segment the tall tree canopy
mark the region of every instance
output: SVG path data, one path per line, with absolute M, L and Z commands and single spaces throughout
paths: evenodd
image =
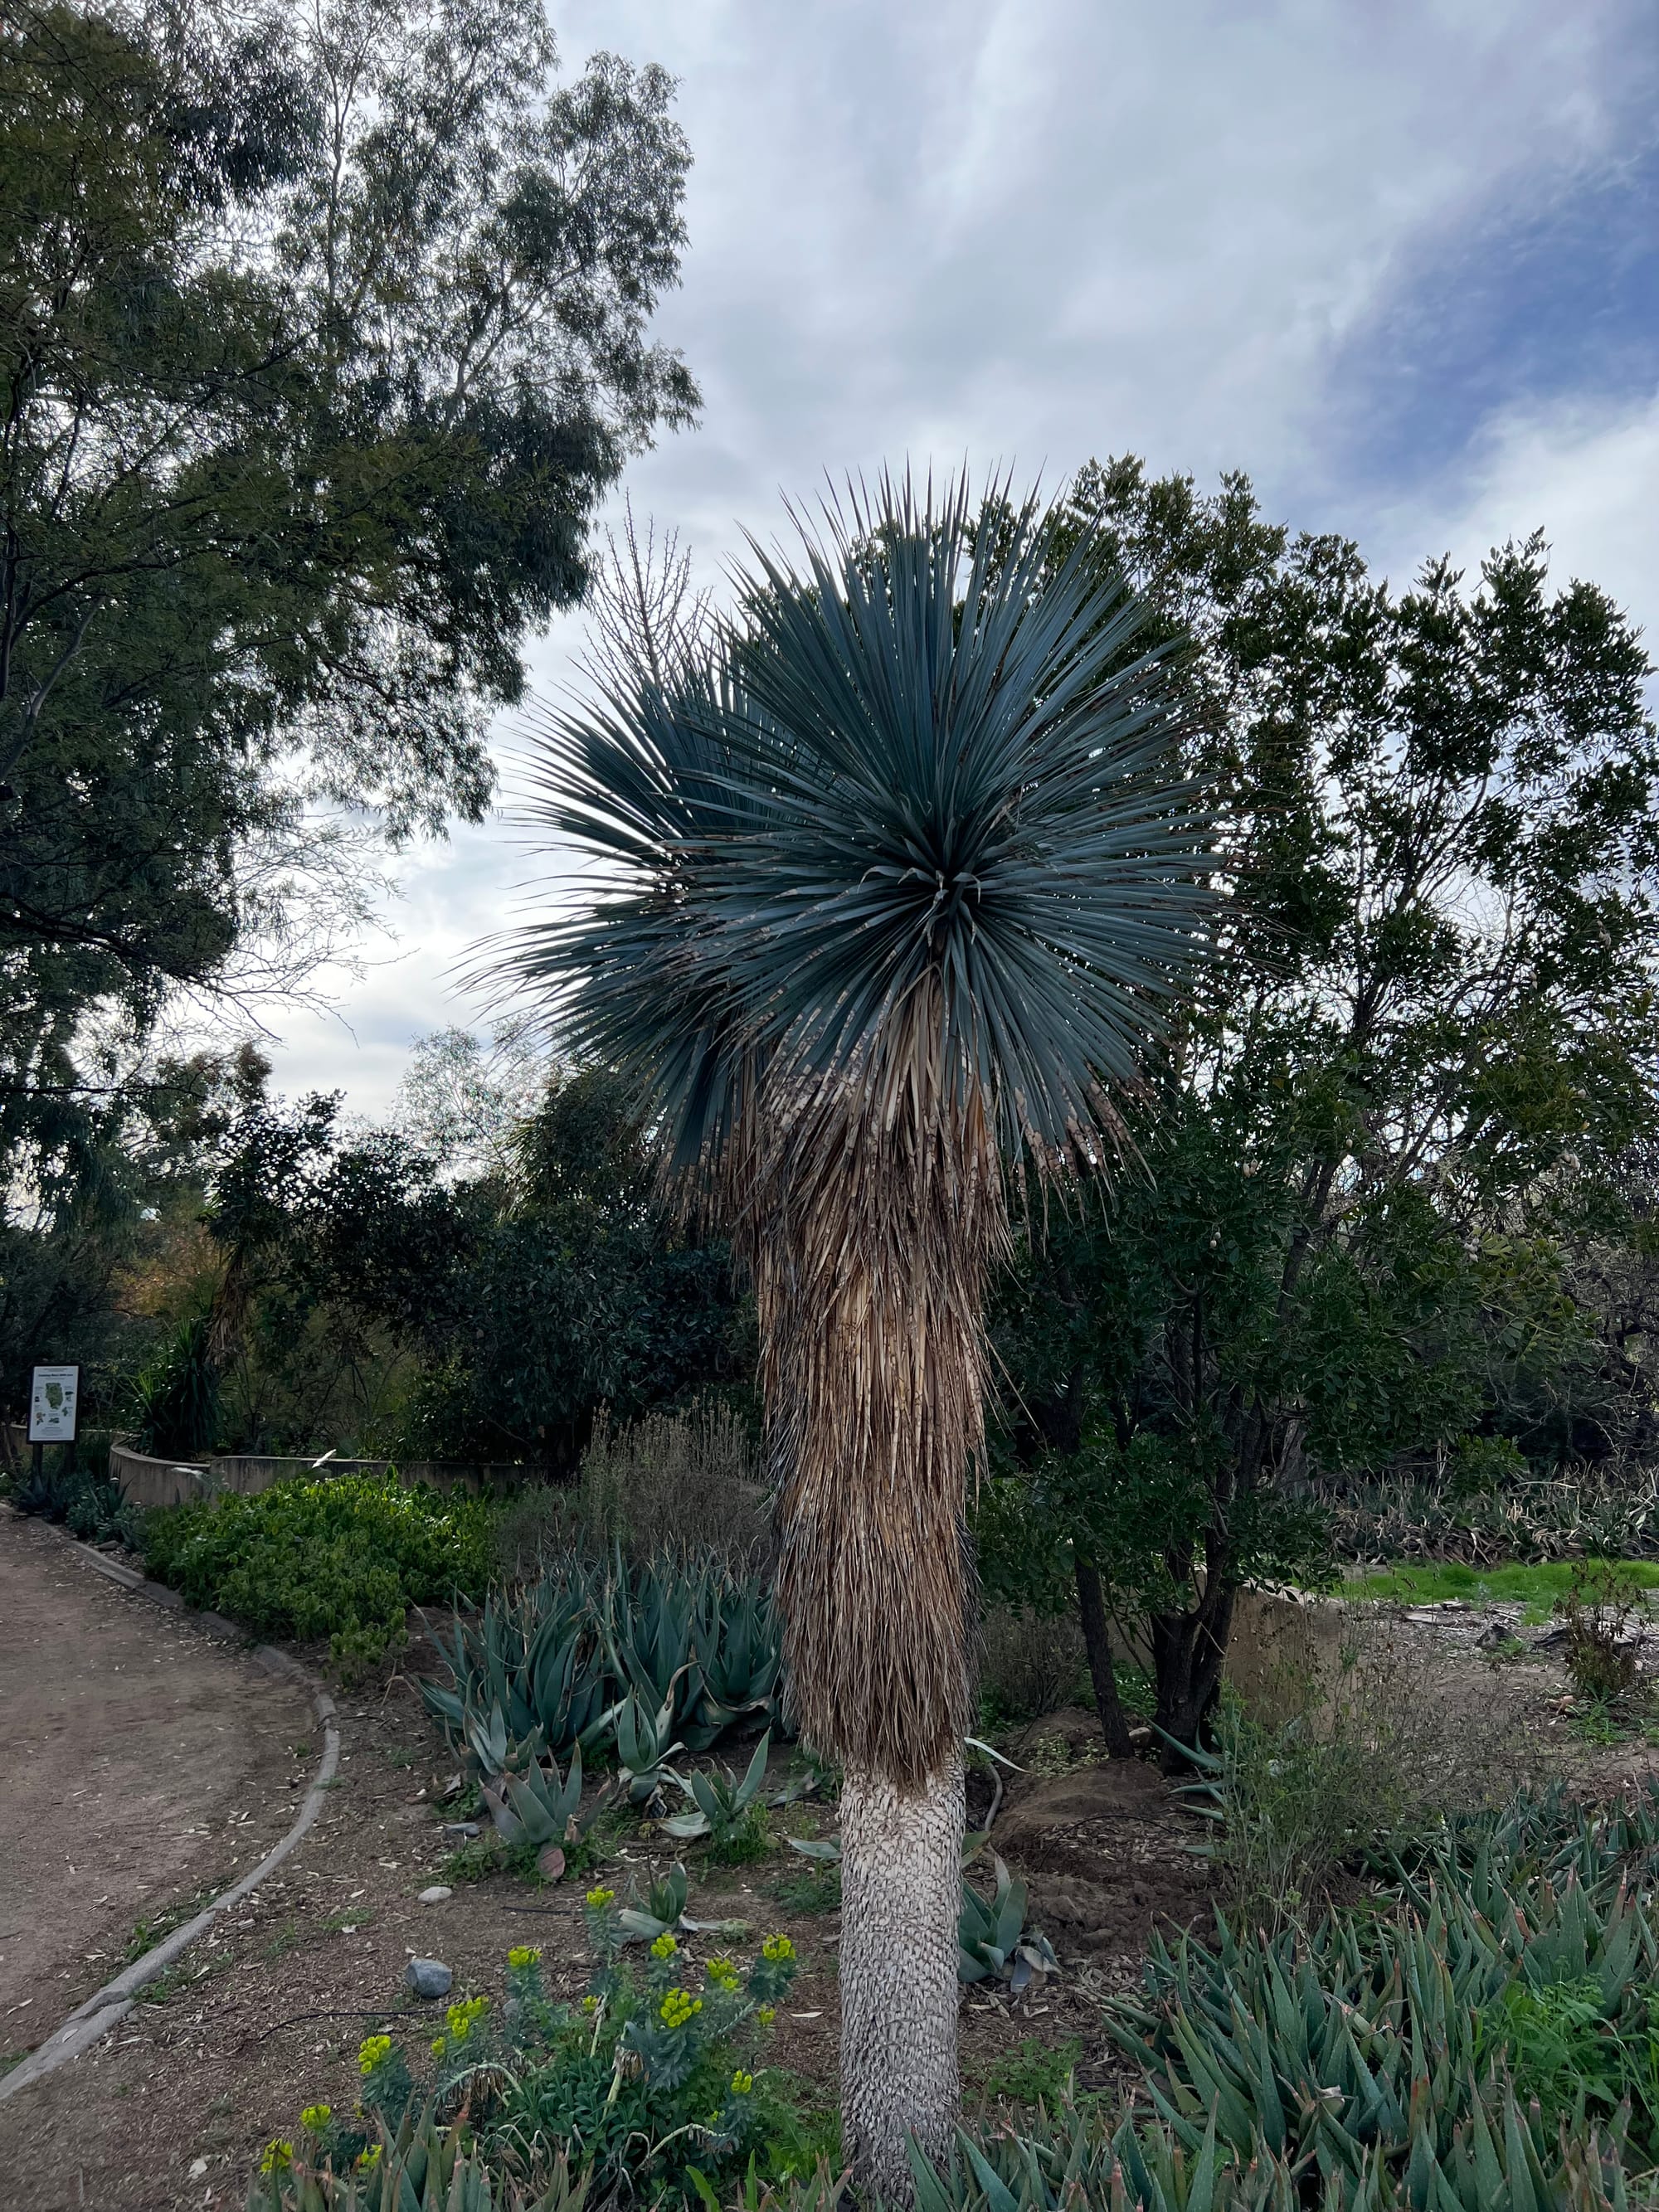
M 1123 461 L 1085 471 L 1071 493 L 1073 523 L 1141 584 L 1167 633 L 1189 637 L 1194 763 L 1221 796 L 1218 829 L 1237 893 L 1218 957 L 1200 973 L 1192 1014 L 1151 1067 L 1145 1100 L 1125 1109 L 1145 1166 L 1031 1243 L 1002 1322 L 1013 1435 L 1038 1479 L 994 1498 L 983 1523 L 988 1570 L 1048 1571 L 1044 1529 L 1077 1570 L 1087 1623 L 1099 1582 L 1152 1622 L 1163 1726 L 1188 1741 L 1212 1698 L 1238 1582 L 1305 1559 L 1306 1525 L 1285 1504 L 1303 1474 L 1383 1468 L 1507 1427 L 1547 1454 L 1546 1412 L 1582 1353 L 1582 1329 L 1563 1283 L 1564 1251 L 1630 1214 L 1629 1147 L 1651 1127 L 1656 1063 L 1659 739 L 1644 707 L 1648 659 L 1626 617 L 1589 583 L 1551 588 L 1541 541 L 1498 548 L 1472 580 L 1435 561 L 1401 592 L 1371 575 L 1353 543 L 1267 526 L 1242 477 L 1208 497 Z
M 692 416 L 697 394 L 684 364 L 647 333 L 656 301 L 677 279 L 688 154 L 665 72 L 599 54 L 575 82 L 555 85 L 555 44 L 539 5 L 461 0 L 389 9 L 352 0 L 223 15 L 189 0 L 81 8 L 26 3 L 0 21 L 0 1135 L 42 1134 L 41 1103 L 75 1089 L 76 1034 L 93 1007 L 142 1030 L 172 985 L 212 983 L 251 933 L 286 939 L 289 968 L 330 941 L 319 910 L 353 890 L 362 829 L 394 840 L 483 812 L 492 783 L 484 727 L 523 688 L 520 641 L 584 592 L 587 523 L 629 453 Z

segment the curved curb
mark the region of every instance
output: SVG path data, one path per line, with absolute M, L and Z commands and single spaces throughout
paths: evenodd
M 334 1700 L 308 1673 L 284 1652 L 261 1645 L 252 1655 L 268 1673 L 291 1680 L 307 1692 L 325 1737 L 321 1761 L 295 1821 L 258 1865 L 85 2001 L 22 2062 L 0 2078 L 0 2102 L 61 2067 L 106 2034 L 133 2009 L 137 1992 L 160 1976 L 227 1911 L 242 1901 L 290 1855 L 319 1817 L 339 1764 L 340 1747 Z M 78 1542 L 73 1547 L 100 1572 L 131 1592 L 173 1607 L 180 1604 L 178 1595 Z M 202 1617 L 217 1633 L 236 1633 L 230 1624 L 213 1616 Z

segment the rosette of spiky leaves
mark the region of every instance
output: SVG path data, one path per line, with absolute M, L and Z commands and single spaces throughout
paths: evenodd
M 643 1806 L 659 1795 L 668 1782 L 679 1779 L 666 1763 L 684 1747 L 675 1734 L 675 1689 L 672 1683 L 666 1698 L 655 1708 L 637 1692 L 632 1692 L 612 1711 L 612 1721 L 622 1779 L 632 1803 Z
M 684 1917 L 690 1882 L 684 1864 L 677 1861 L 665 1875 L 651 1883 L 645 1903 L 623 1909 L 617 1916 L 623 1942 L 641 1941 L 650 1943 L 665 1935 L 673 1935 L 690 1925 Z
M 485 1781 L 481 1792 L 499 1833 L 509 1845 L 526 1845 L 539 1850 L 548 1844 L 580 1842 L 608 1801 L 607 1792 L 601 1791 L 584 1817 L 580 1809 L 584 1782 L 580 1743 L 573 1749 L 568 1767 L 562 1777 L 556 1761 L 545 1768 L 536 1763 L 521 1774 L 506 1772 Z
M 1123 1080 L 1207 926 L 1206 832 L 1179 766 L 1176 697 L 1157 657 L 1139 652 L 1139 608 L 1103 578 L 1100 545 L 1030 501 L 978 530 L 965 479 L 938 494 L 886 481 L 803 534 L 799 572 L 757 548 L 740 605 L 706 663 L 565 715 L 544 730 L 544 819 L 609 876 L 596 904 L 531 931 L 517 947 L 517 974 L 550 998 L 567 1045 L 623 1069 L 675 1166 L 710 1180 L 755 1264 L 768 1413 L 785 1438 L 780 1577 L 793 1707 L 809 1740 L 849 1766 L 908 1785 L 946 1769 L 968 1718 L 961 1497 L 968 1460 L 981 1443 L 983 1280 L 1006 1234 L 1000 1156 L 1048 1170 L 1099 1154 L 1107 1086 Z
M 1004 1860 L 994 1854 L 994 1890 L 992 1899 L 984 1899 L 964 1877 L 958 1925 L 958 1978 L 966 1984 L 993 1978 L 1005 1980 L 1023 1990 L 1036 1975 L 1056 1972 L 1059 1963 L 1045 1936 L 1026 1928 L 1028 1885 L 1013 1878 Z
M 710 1576 L 693 1636 L 702 1680 L 694 1718 L 683 1730 L 688 1746 L 696 1752 L 709 1747 L 726 1729 L 750 1714 L 766 1711 L 774 1727 L 780 1725 L 782 1703 L 781 1633 L 773 1595 L 756 1577 Z
M 660 1820 L 658 1824 L 664 1832 L 684 1842 L 707 1837 L 717 1844 L 730 1837 L 748 1816 L 763 1786 L 770 1742 L 769 1730 L 760 1741 L 741 1780 L 726 1774 L 694 1770 L 684 1786 L 695 1802 L 696 1812 Z

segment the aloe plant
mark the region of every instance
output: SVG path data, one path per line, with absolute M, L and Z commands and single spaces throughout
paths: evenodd
M 1007 1981 L 1015 1991 L 1023 1990 L 1036 1975 L 1058 1972 L 1058 1961 L 1046 1937 L 1026 1929 L 1028 1885 L 1012 1877 L 1004 1860 L 994 1855 L 995 1885 L 993 1899 L 986 1900 L 963 1879 L 957 1929 L 959 1980 L 969 1984 L 993 1978 Z
M 723 1776 L 695 1770 L 682 1786 L 696 1803 L 696 1812 L 659 1820 L 659 1825 L 665 1833 L 683 1841 L 708 1838 L 718 1844 L 730 1837 L 749 1814 L 762 1790 L 771 1741 L 769 1730 L 762 1738 L 740 1782 L 728 1772 Z
M 246 2212 L 581 2212 L 590 2183 L 586 2172 L 572 2172 L 562 2154 L 530 2185 L 504 2177 L 497 2163 L 477 2148 L 473 2130 L 463 2123 L 444 2124 L 429 2109 L 407 2113 L 395 2131 L 382 2125 L 368 2163 L 335 2175 L 330 2160 L 317 2167 L 288 2155 L 270 2158 L 270 2171 L 256 2179 L 246 2200 Z

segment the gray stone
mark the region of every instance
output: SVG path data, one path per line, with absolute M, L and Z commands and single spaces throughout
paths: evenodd
M 427 2000 L 442 1999 L 450 1992 L 453 1980 L 453 1971 L 440 1960 L 410 1959 L 405 1972 L 405 1982 L 416 1996 Z
M 422 1891 L 419 1894 L 417 1901 L 428 1905 L 434 1905 L 449 1899 L 453 1893 L 449 1887 L 442 1885 L 433 1885 Z

